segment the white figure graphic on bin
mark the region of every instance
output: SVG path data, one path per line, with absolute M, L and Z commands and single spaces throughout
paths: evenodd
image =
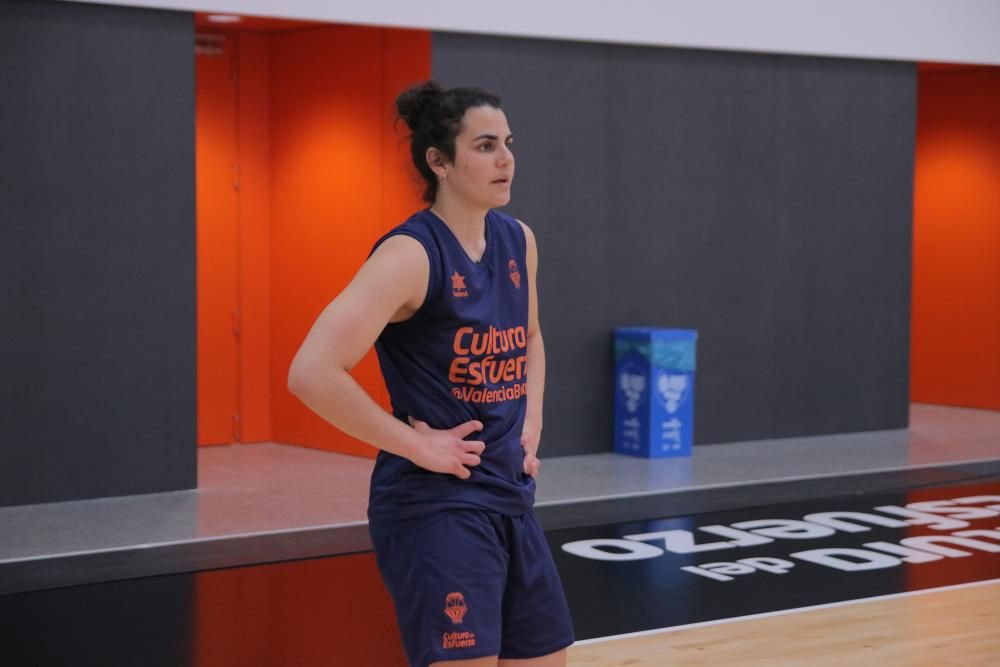
M 657 378 L 657 390 L 663 403 L 664 407 L 668 414 L 672 414 L 676 413 L 679 406 L 685 399 L 689 384 L 687 376 L 660 371 Z
M 639 373 L 630 373 L 628 369 L 624 369 L 620 375 L 619 380 L 619 385 L 625 400 L 627 410 L 631 413 L 637 410 L 642 400 L 643 394 L 646 388 L 646 375 Z

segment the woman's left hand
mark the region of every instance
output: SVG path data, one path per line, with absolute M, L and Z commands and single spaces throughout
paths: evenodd
M 538 449 L 539 441 L 539 436 L 528 432 L 523 432 L 521 436 L 521 445 L 525 453 L 524 464 L 524 473 L 536 478 L 542 462 L 537 457 L 536 453 Z

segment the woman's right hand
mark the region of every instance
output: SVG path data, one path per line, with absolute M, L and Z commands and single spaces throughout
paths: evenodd
M 454 475 L 461 479 L 467 479 L 472 475 L 467 467 L 479 465 L 480 456 L 485 449 L 485 442 L 462 439 L 469 434 L 483 429 L 483 424 L 477 420 L 471 420 L 447 430 L 439 430 L 431 428 L 425 422 L 409 417 L 409 423 L 423 440 L 417 448 L 412 460 L 414 464 L 431 471 Z

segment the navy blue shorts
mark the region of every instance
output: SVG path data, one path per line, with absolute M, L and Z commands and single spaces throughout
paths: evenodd
M 411 532 L 373 539 L 378 567 L 394 603 L 405 651 L 411 667 L 425 667 L 432 662 L 494 656 L 517 659 L 532 658 L 550 654 L 574 643 L 572 625 L 562 585 L 542 531 L 532 512 L 512 517 L 489 511 L 459 509 L 444 511 L 429 524 Z

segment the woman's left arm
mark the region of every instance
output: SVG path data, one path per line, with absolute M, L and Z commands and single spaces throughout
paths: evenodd
M 545 379 L 545 357 L 543 340 L 538 321 L 538 303 L 536 285 L 538 258 L 537 247 L 534 235 L 528 226 L 518 220 L 524 230 L 526 241 L 527 285 L 529 292 L 529 303 L 526 358 L 527 386 L 527 404 L 525 420 L 520 443 L 525 451 L 524 472 L 536 477 L 541 464 L 537 456 L 542 427 L 543 400 Z

